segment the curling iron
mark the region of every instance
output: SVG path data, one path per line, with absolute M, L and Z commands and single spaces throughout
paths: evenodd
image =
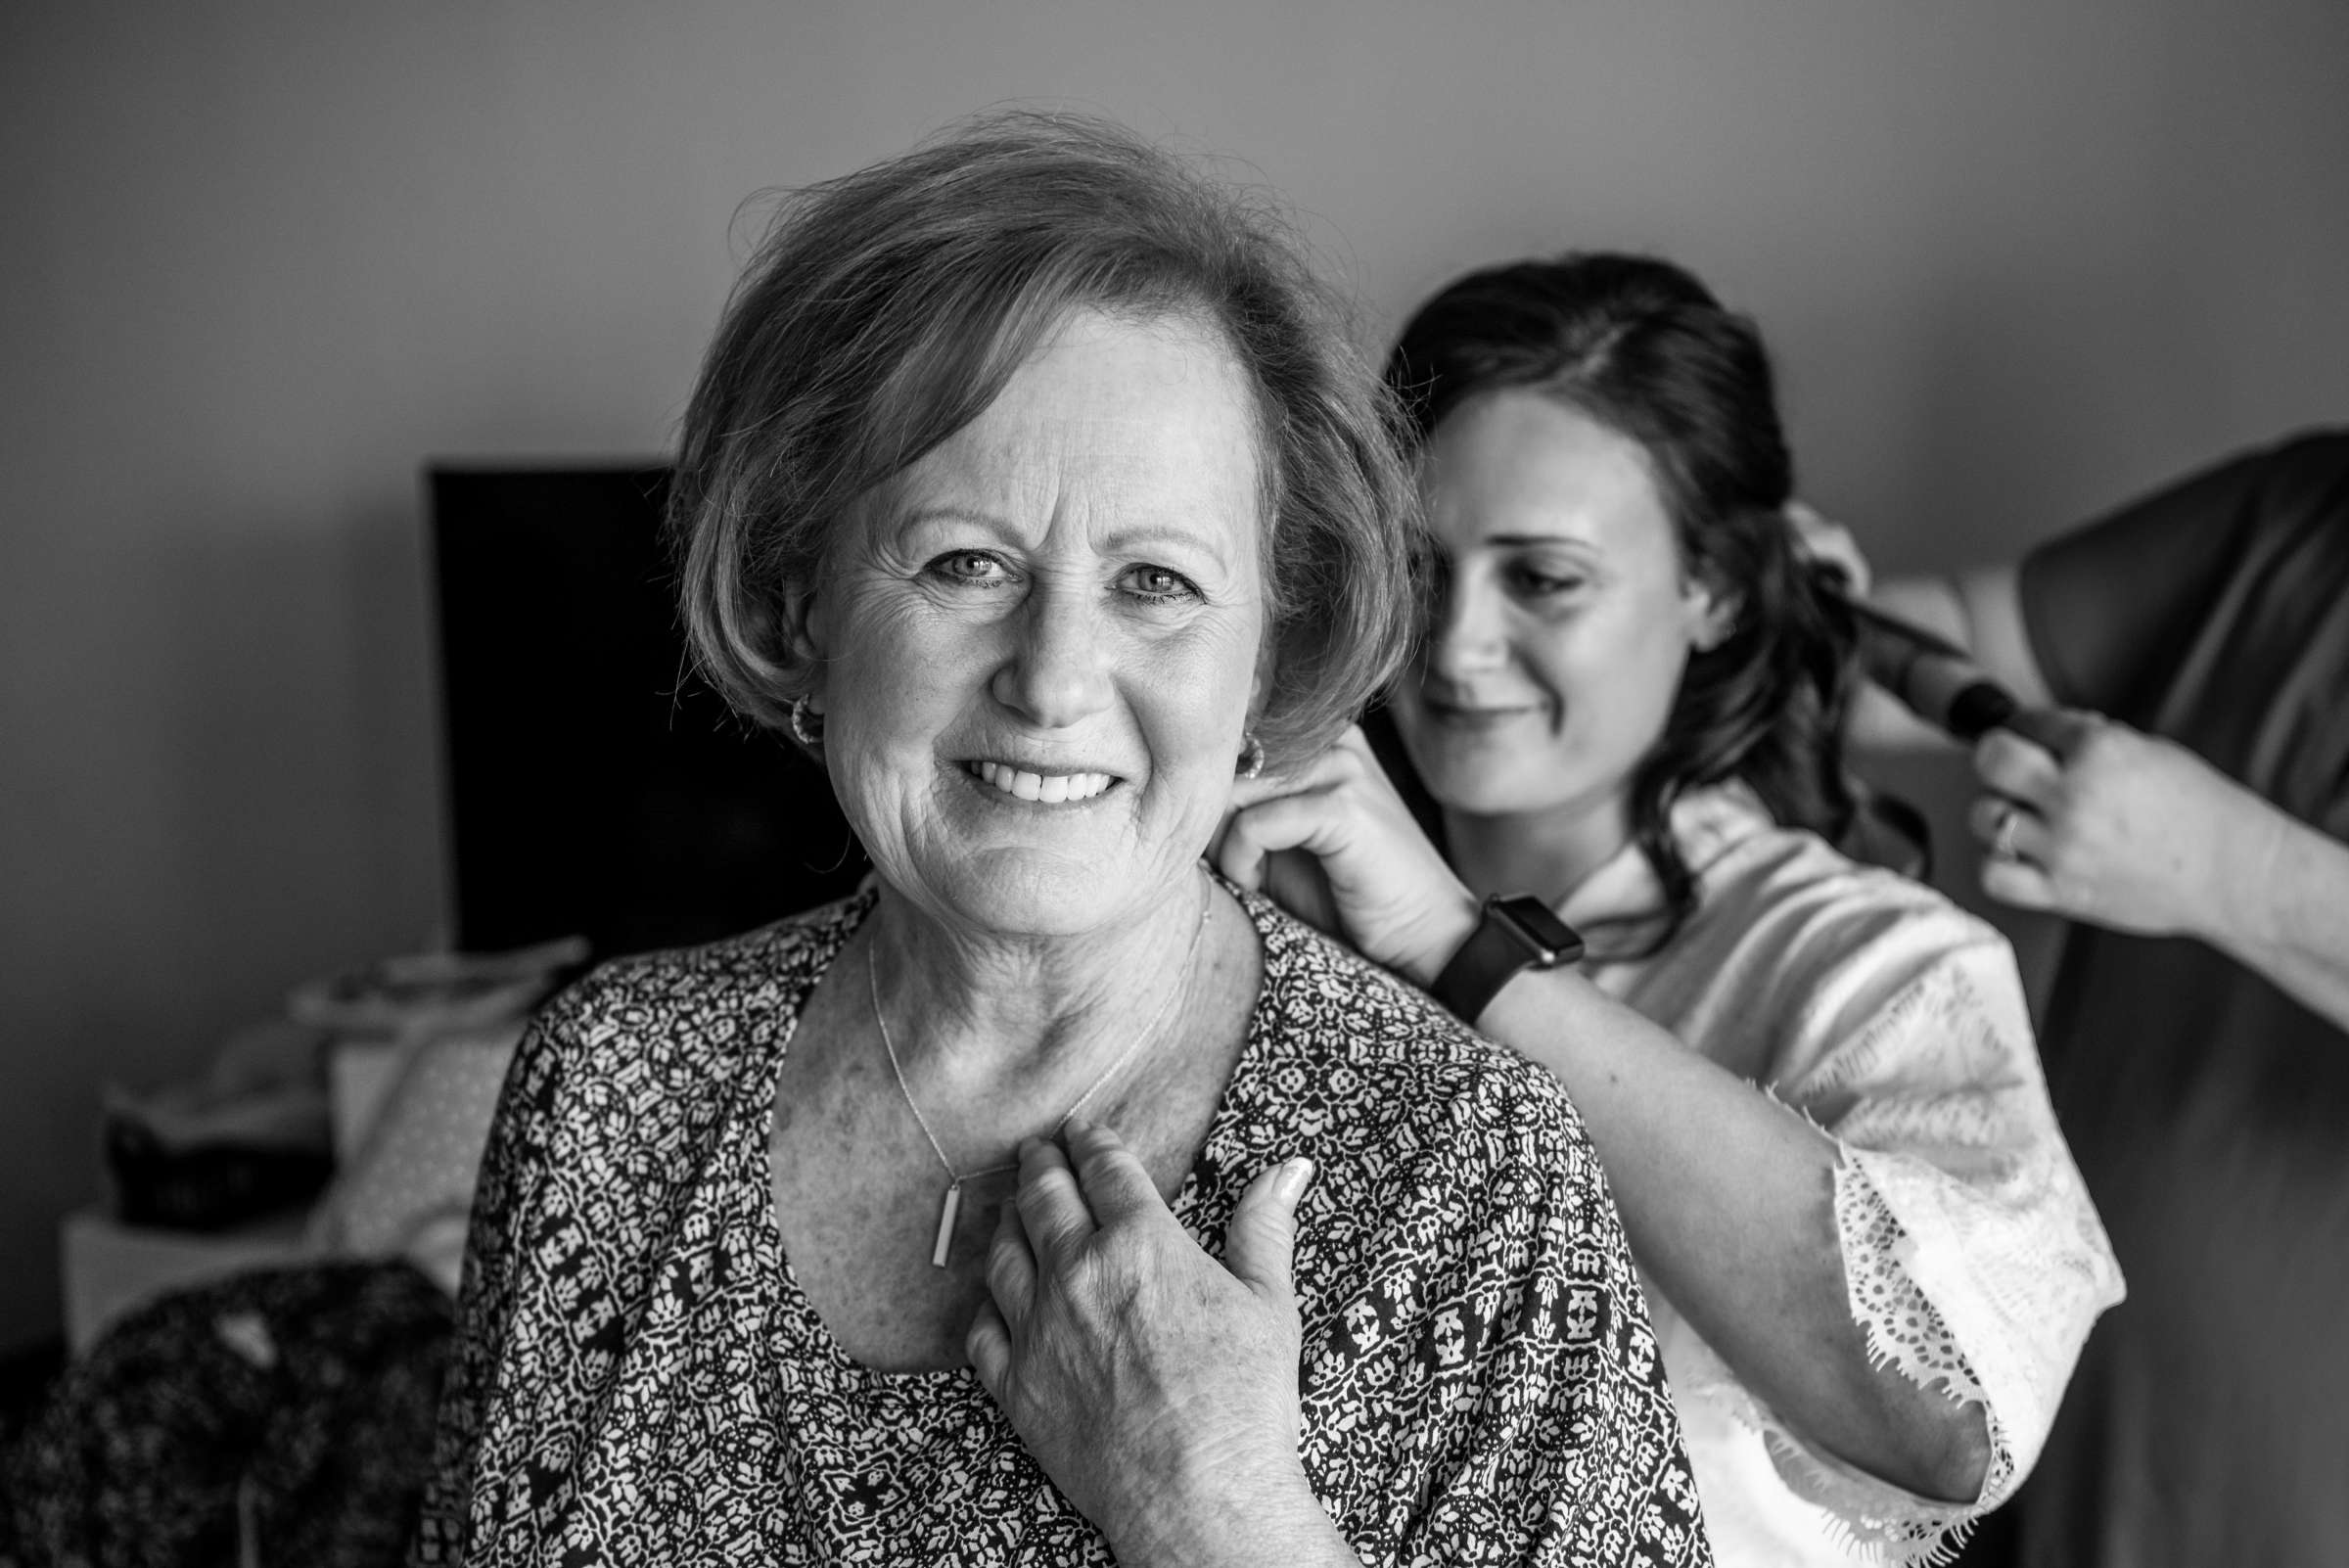
M 1845 600 L 1858 624 L 1862 664 L 1869 680 L 1887 691 L 1922 720 L 1967 743 L 2007 721 L 2022 706 L 2015 697 L 1979 669 L 1964 650 L 1924 628 L 1853 600 Z

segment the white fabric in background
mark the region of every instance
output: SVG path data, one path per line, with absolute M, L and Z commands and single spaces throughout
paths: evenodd
M 1940 1560 L 1953 1551 L 1969 1520 L 2003 1500 L 2035 1462 L 2090 1324 L 2123 1295 L 2118 1267 L 2053 1117 L 2010 948 L 1996 931 L 1915 881 L 1848 860 L 1813 834 L 1778 828 L 1746 790 L 1694 791 L 1674 808 L 1673 831 L 1699 882 L 1699 907 L 1666 949 L 1651 957 L 1627 957 L 1654 928 L 1639 921 L 1663 903 L 1651 871 L 1635 847 L 1592 873 L 1559 912 L 1590 940 L 1593 983 L 1827 1130 L 1842 1147 L 1834 1203 L 1853 1311 L 1876 1355 L 1923 1384 L 1986 1404 L 1995 1453 L 1982 1497 L 1961 1506 L 1919 1498 L 1808 1447 L 1759 1403 L 1649 1281 L 1651 1307 L 1718 1558 L 1724 1568 Z
M 502 1084 L 525 1024 L 519 1019 L 413 1043 L 356 1155 L 345 1164 L 313 1217 L 311 1244 L 336 1255 L 406 1258 L 455 1296 L 478 1174 Z

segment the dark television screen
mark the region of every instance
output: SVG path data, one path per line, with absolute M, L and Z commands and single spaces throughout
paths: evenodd
M 746 727 L 688 668 L 658 530 L 667 473 L 658 467 L 511 470 L 437 464 L 427 471 L 439 634 L 447 799 L 459 946 L 485 952 L 576 933 L 589 937 L 599 956 L 695 943 L 755 926 L 848 893 L 866 869 L 819 768 L 777 736 Z

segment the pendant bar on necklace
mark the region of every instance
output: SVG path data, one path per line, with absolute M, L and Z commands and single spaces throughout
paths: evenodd
M 931 1262 L 934 1268 L 944 1268 L 961 1202 L 962 1181 L 958 1178 L 949 1183 L 944 1195 Z
M 880 1001 L 876 945 L 867 945 L 868 993 L 876 1025 L 897 1084 L 917 1125 L 950 1179 L 942 1197 L 931 1261 L 933 1268 L 945 1268 L 962 1199 L 964 1180 L 1017 1169 L 1017 1162 L 964 1175 L 955 1170 L 913 1097 L 898 1059 Z M 1055 1124 L 1055 1133 L 1109 1082 L 1156 1033 L 1188 978 L 1214 902 L 1211 884 L 1205 888 L 1200 915 L 1174 989 L 1148 1022 Z

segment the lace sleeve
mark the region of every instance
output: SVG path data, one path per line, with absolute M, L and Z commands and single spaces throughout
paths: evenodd
M 1946 1561 L 1975 1518 L 2004 1501 L 2035 1462 L 2089 1327 L 2123 1292 L 2108 1243 L 2054 1123 L 2009 964 L 1993 974 L 1989 955 L 1958 953 L 1918 973 L 1853 1037 L 1783 1093 L 1790 1104 L 1813 1115 L 1840 1143 L 1833 1206 L 1852 1312 L 1877 1363 L 1891 1365 L 1921 1386 L 1984 1406 L 1993 1453 L 1981 1496 L 1962 1505 L 1923 1499 L 1814 1450 L 1750 1399 L 1737 1413 L 1762 1429 L 1778 1471 L 1797 1495 L 1835 1513 L 1858 1545 L 1899 1564 Z

